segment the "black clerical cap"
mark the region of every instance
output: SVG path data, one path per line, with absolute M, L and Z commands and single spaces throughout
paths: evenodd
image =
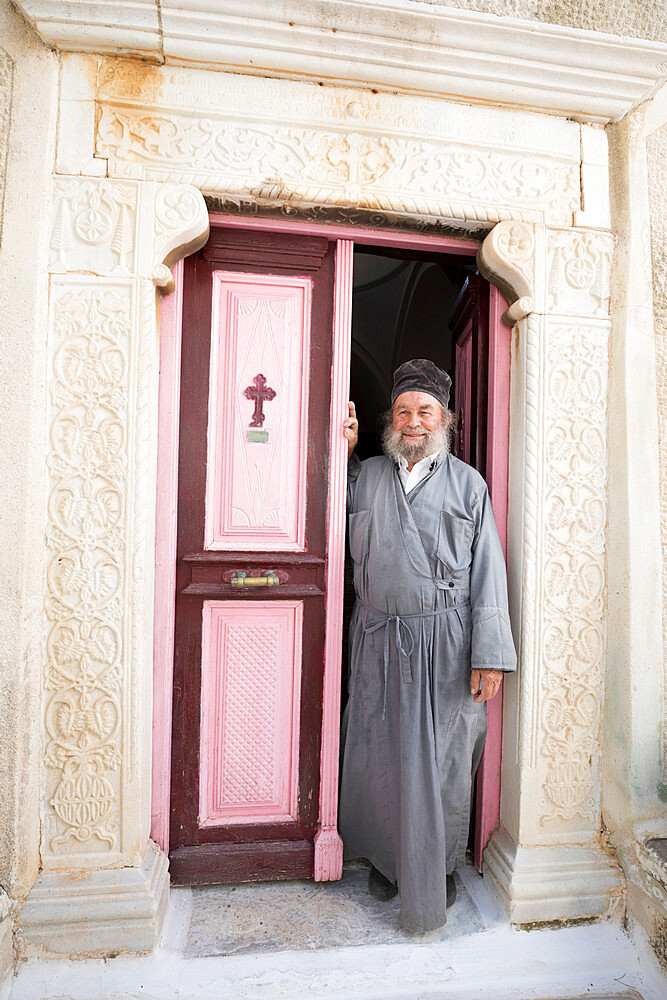
M 427 359 L 412 359 L 399 366 L 394 373 L 393 387 L 391 397 L 392 407 L 398 395 L 411 391 L 419 391 L 427 393 L 435 397 L 444 407 L 448 406 L 451 384 L 451 380 L 448 374 L 439 368 L 431 361 Z

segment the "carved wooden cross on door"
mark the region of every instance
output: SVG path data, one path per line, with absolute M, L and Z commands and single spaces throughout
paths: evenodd
M 244 390 L 245 397 L 256 402 L 252 420 L 248 426 L 262 428 L 265 418 L 263 407 L 264 401 L 269 401 L 275 398 L 276 392 L 272 388 L 268 387 L 267 380 L 263 374 L 259 373 L 255 377 L 252 384 Z

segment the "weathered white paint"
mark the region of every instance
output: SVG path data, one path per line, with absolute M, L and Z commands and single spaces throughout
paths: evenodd
M 658 445 L 667 428 L 658 426 L 654 320 L 649 237 L 651 220 L 646 165 L 646 136 L 667 120 L 667 89 L 652 104 L 641 108 L 610 130 L 611 205 L 618 246 L 612 280 L 612 328 L 609 405 L 610 447 L 609 481 L 615 500 L 609 511 L 607 566 L 610 614 L 607 699 L 605 713 L 602 800 L 604 818 L 626 874 L 628 923 L 640 922 L 667 966 L 667 896 L 663 878 L 656 878 L 640 844 L 649 837 L 667 837 L 667 810 L 664 800 L 661 736 L 665 740 L 665 702 L 662 623 L 660 599 L 662 579 Z
M 45 397 L 47 301 L 47 234 L 43 220 L 48 217 L 57 112 L 58 58 L 47 50 L 9 3 L 3 0 L 0 4 L 0 340 L 2 347 L 0 362 L 0 445 L 3 473 L 0 488 L 1 528 L 0 565 L 0 699 L 4 721 L 0 729 L 0 888 L 0 995 L 12 968 L 12 932 L 14 917 L 39 871 L 39 816 L 41 729 L 40 710 L 43 636 L 42 547 L 45 520 L 44 501 L 46 474 L 44 459 L 46 433 Z

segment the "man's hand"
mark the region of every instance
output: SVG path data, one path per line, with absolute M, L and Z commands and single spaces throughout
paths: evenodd
M 350 458 L 358 442 L 358 422 L 354 403 L 351 400 L 348 404 L 349 417 L 344 422 L 343 426 L 344 434 L 348 442 L 348 459 Z
M 477 703 L 488 701 L 494 697 L 500 688 L 503 675 L 503 671 L 493 670 L 485 670 L 473 669 L 471 672 L 470 686 L 471 692 L 474 696 L 473 701 Z

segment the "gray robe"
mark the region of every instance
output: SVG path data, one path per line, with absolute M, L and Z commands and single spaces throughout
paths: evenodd
M 446 919 L 446 875 L 464 860 L 468 832 L 472 776 L 480 757 L 486 732 L 486 704 L 474 702 L 470 690 L 470 668 L 515 670 L 516 657 L 509 625 L 505 565 L 486 485 L 475 469 L 446 454 L 433 471 L 407 495 L 392 460 L 382 456 L 360 463 L 353 455 L 348 472 L 349 536 L 357 598 L 350 626 L 349 700 L 343 717 L 340 810 L 340 829 L 347 858 L 365 857 L 400 889 L 400 924 L 407 930 L 422 932 L 442 925 Z

